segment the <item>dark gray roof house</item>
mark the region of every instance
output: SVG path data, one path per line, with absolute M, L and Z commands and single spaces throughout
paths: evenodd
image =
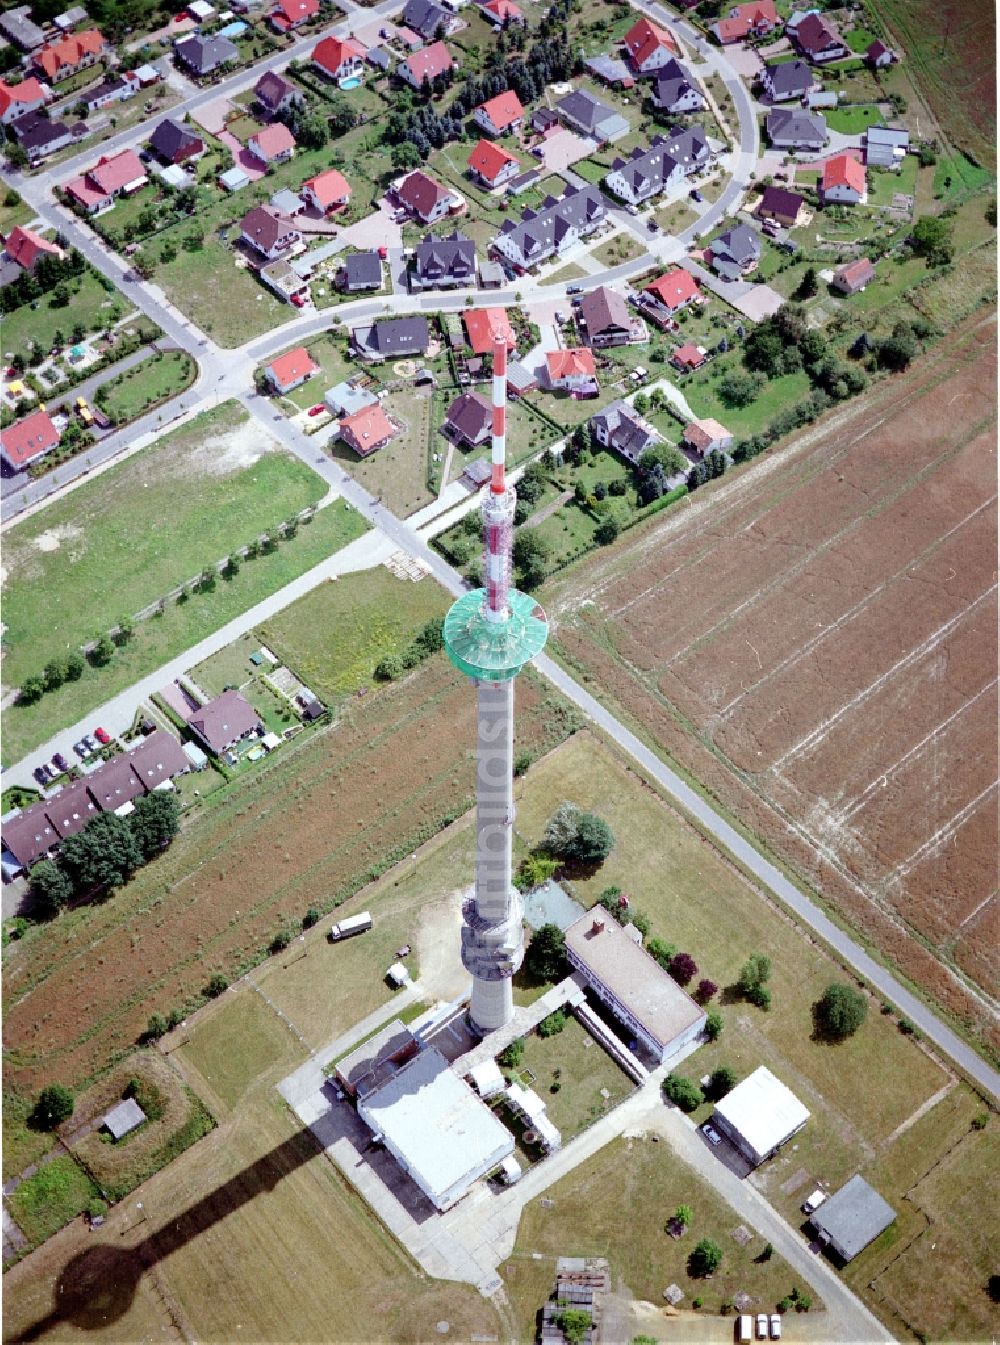
M 30 6 L 24 5 L 0 15 L 0 32 L 16 46 L 24 51 L 31 51 L 42 45 L 45 40 L 44 31 L 30 19 Z
M 442 238 L 428 236 L 415 248 L 414 263 L 410 275 L 411 289 L 456 287 L 475 284 L 476 268 L 475 242 L 457 232 Z
M 23 115 L 12 122 L 10 127 L 17 142 L 28 155 L 31 160 L 35 161 L 68 145 L 73 140 L 73 131 L 63 122 L 47 118 L 36 110 Z
M 407 0 L 400 21 L 402 25 L 416 32 L 428 42 L 435 39 L 441 27 L 446 33 L 454 24 L 454 15 L 444 8 L 427 0 Z
M 647 150 L 636 147 L 626 159 L 616 158 L 613 162 L 611 171 L 604 180 L 609 190 L 619 197 L 634 205 L 649 199 L 703 167 L 712 157 L 704 127 L 697 126 L 683 130 L 666 139 L 654 135 Z
M 637 463 L 643 452 L 660 440 L 660 434 L 625 400 L 615 400 L 590 418 L 591 434 L 595 441 L 618 452 L 630 462 Z
M 259 104 L 270 116 L 285 108 L 304 102 L 304 95 L 298 87 L 276 71 L 267 71 L 258 80 L 254 88 L 254 94 Z
M 204 75 L 210 73 L 226 63 L 237 60 L 239 56 L 238 48 L 227 38 L 219 35 L 209 36 L 196 35 L 178 42 L 174 49 L 177 59 L 197 75 Z
M 450 438 L 457 442 L 475 446 L 485 441 L 491 435 L 492 417 L 492 407 L 490 401 L 479 392 L 471 391 L 462 394 L 451 403 L 442 430 Z
M 766 120 L 766 130 L 768 138 L 774 147 L 813 151 L 823 148 L 828 139 L 826 121 L 820 113 L 807 111 L 797 108 L 777 108 L 768 113 Z
M 348 254 L 344 264 L 344 287 L 349 292 L 381 288 L 383 280 L 381 259 L 376 249 Z
M 177 164 L 202 152 L 205 147 L 201 138 L 190 129 L 182 124 L 171 119 L 164 119 L 155 129 L 149 141 L 149 146 L 160 159 L 169 164 Z
M 395 319 L 381 320 L 366 328 L 357 328 L 352 331 L 352 338 L 358 351 L 372 359 L 399 358 L 425 353 L 429 342 L 429 330 L 427 320 L 424 316 L 411 316 Z
M 675 59 L 670 59 L 655 72 L 654 103 L 662 109 L 674 113 L 697 111 L 704 106 L 704 99 L 700 90 L 687 69 Z
M 602 101 L 584 90 L 574 90 L 559 100 L 556 106 L 560 119 L 573 129 L 600 142 L 609 142 L 620 138 L 628 133 L 629 124 L 626 118 Z
M 599 54 L 584 60 L 583 65 L 588 71 L 607 83 L 613 85 L 620 84 L 627 88 L 632 86 L 634 82 L 633 75 L 624 61 L 604 54 Z
M 562 198 L 546 197 L 538 211 L 525 209 L 519 222 L 507 219 L 494 240 L 493 248 L 517 266 L 526 269 L 562 252 L 578 239 L 592 233 L 607 216 L 606 199 L 595 185 L 577 187 L 569 184 Z
M 725 279 L 738 279 L 756 266 L 761 257 L 761 243 L 758 234 L 746 224 L 738 224 L 717 237 L 711 243 L 712 267 Z
M 260 733 L 264 726 L 253 706 L 234 690 L 226 690 L 220 695 L 194 711 L 188 719 L 188 725 L 209 751 L 220 756 L 241 739 Z
M 896 1214 L 889 1204 L 859 1175 L 855 1175 L 842 1187 L 819 1206 L 811 1215 L 809 1221 L 818 1234 L 820 1242 L 828 1246 L 844 1261 L 850 1261 L 895 1221 Z
M 765 94 L 770 102 L 779 102 L 801 98 L 811 90 L 815 77 L 811 68 L 805 61 L 798 59 L 789 62 L 765 64 L 761 72 L 760 79 Z

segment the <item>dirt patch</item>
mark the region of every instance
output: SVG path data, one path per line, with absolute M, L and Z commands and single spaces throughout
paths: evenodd
M 646 531 L 615 557 L 598 556 L 556 587 L 557 639 L 564 649 L 749 825 L 786 854 L 818 888 L 915 978 L 975 1028 L 1000 1041 L 986 1008 L 947 967 L 954 964 L 988 988 L 997 975 L 995 887 L 997 759 L 996 755 L 996 323 L 977 319 L 941 350 L 793 448 L 726 483 L 682 514 Z
M 233 474 L 252 466 L 265 454 L 278 448 L 276 441 L 261 428 L 254 420 L 239 428 L 208 439 L 192 453 L 191 464 L 200 473 L 222 476 Z

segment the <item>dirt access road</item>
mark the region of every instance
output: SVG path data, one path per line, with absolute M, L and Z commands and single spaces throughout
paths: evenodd
M 846 410 L 787 450 L 730 479 L 609 555 L 601 553 L 549 587 L 542 600 L 555 622 L 558 648 L 768 842 L 919 984 L 995 1046 L 1000 1042 L 995 1018 L 979 989 L 996 985 L 1000 931 L 995 868 L 997 838 L 996 459 L 996 331 L 994 315 L 973 319 L 907 374 L 885 382 L 858 408 Z

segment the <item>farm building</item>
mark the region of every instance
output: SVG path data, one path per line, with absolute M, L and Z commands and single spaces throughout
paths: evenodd
M 446 1210 L 463 1197 L 473 1185 L 514 1152 L 514 1137 L 434 1047 L 427 1047 L 395 1074 L 387 1083 L 358 1102 L 358 1114 L 438 1210 Z
M 811 1114 L 792 1092 L 765 1067 L 761 1066 L 739 1084 L 717 1104 L 712 1122 L 755 1168 L 774 1154 L 805 1125 Z
M 146 1121 L 146 1115 L 134 1098 L 128 1098 L 120 1103 L 105 1115 L 102 1122 L 102 1127 L 108 1131 L 114 1140 L 119 1140 L 136 1129 Z
M 845 1262 L 849 1262 L 895 1221 L 896 1215 L 890 1205 L 859 1175 L 855 1175 L 811 1214 L 809 1221 L 818 1234 L 820 1242 L 829 1247 Z
M 594 994 L 613 1011 L 660 1063 L 699 1037 L 707 1015 L 645 949 L 635 943 L 613 917 L 602 910 L 586 912 L 566 930 L 566 953 L 571 966 L 581 974 Z

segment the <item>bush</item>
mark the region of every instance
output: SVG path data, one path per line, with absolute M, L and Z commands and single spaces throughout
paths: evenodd
M 584 812 L 571 803 L 563 803 L 557 810 L 547 825 L 543 843 L 546 849 L 559 858 L 587 863 L 596 863 L 604 860 L 614 845 L 614 836 L 608 824 L 594 813 Z
M 646 950 L 665 970 L 669 970 L 670 964 L 676 953 L 676 946 L 656 937 L 647 940 Z
M 302 926 L 304 930 L 315 926 L 318 922 L 320 918 L 320 912 L 315 908 L 309 908 L 304 916 L 302 920 Z
M 689 953 L 679 952 L 672 958 L 668 968 L 669 973 L 674 980 L 682 986 L 687 986 L 696 974 L 698 970 L 697 965 Z
M 982 1131 L 987 1127 L 989 1120 L 989 1113 L 984 1111 L 977 1114 L 973 1119 L 971 1123 L 971 1128 L 976 1131 Z
M 706 1038 L 711 1041 L 716 1041 L 721 1034 L 723 1026 L 723 1019 L 721 1013 L 714 1009 L 707 1014 L 705 1026 L 704 1030 Z
M 98 1219 L 102 1219 L 106 1216 L 109 1207 L 106 1201 L 100 1198 L 94 1198 L 88 1202 L 85 1212 L 89 1220 L 93 1221 Z
M 515 884 L 520 891 L 527 892 L 544 883 L 554 874 L 558 867 L 558 861 L 541 854 L 531 853 L 522 861 L 515 879 Z
M 827 987 L 813 1008 L 813 1014 L 817 1035 L 836 1041 L 842 1041 L 854 1034 L 863 1023 L 867 1015 L 867 1002 L 864 995 L 848 984 L 836 983 Z
M 147 1022 L 147 1026 L 145 1035 L 148 1040 L 156 1040 L 162 1037 L 168 1030 L 169 1026 L 167 1020 L 162 1013 L 152 1013 Z
M 283 951 L 289 946 L 292 938 L 291 932 L 286 929 L 278 932 L 273 938 L 270 945 L 270 952 L 273 954 Z
M 664 1081 L 662 1086 L 665 1098 L 686 1113 L 692 1112 L 704 1102 L 704 1096 L 701 1089 L 694 1081 L 682 1076 L 670 1072 Z
M 708 1084 L 705 1089 L 705 1097 L 713 1102 L 717 1102 L 727 1095 L 735 1087 L 737 1080 L 735 1072 L 729 1066 L 720 1066 L 711 1073 Z
M 46 1087 L 41 1091 L 29 1119 L 32 1128 L 43 1130 L 53 1130 L 73 1115 L 74 1101 L 72 1093 L 64 1085 L 54 1084 Z
M 568 1020 L 566 1012 L 561 1009 L 555 1011 L 542 1020 L 538 1026 L 538 1032 L 541 1037 L 547 1038 L 562 1032 Z
M 700 980 L 694 993 L 694 997 L 697 1002 L 702 1005 L 707 1004 L 715 995 L 718 991 L 718 985 L 709 979 L 705 978 Z
M 510 1069 L 515 1069 L 522 1063 L 524 1052 L 524 1043 L 523 1038 L 517 1038 L 498 1054 L 497 1060 L 500 1065 Z
M 695 1247 L 690 1255 L 688 1263 L 689 1273 L 693 1276 L 701 1278 L 710 1275 L 721 1265 L 723 1254 L 721 1247 L 711 1239 L 705 1237 Z
M 603 520 L 595 530 L 594 539 L 598 544 L 603 546 L 612 544 L 620 534 L 620 526 L 617 520 L 612 515 Z
M 393 681 L 398 679 L 404 671 L 402 660 L 397 656 L 393 655 L 385 658 L 378 663 L 374 670 L 374 677 L 376 681 Z
M 751 990 L 747 996 L 748 1001 L 765 1012 L 771 1008 L 772 1002 L 772 997 L 770 989 L 765 985 L 758 985 Z
M 213 998 L 217 997 L 226 991 L 229 987 L 228 979 L 221 973 L 217 972 L 211 976 L 206 986 L 205 993 L 208 997 Z

